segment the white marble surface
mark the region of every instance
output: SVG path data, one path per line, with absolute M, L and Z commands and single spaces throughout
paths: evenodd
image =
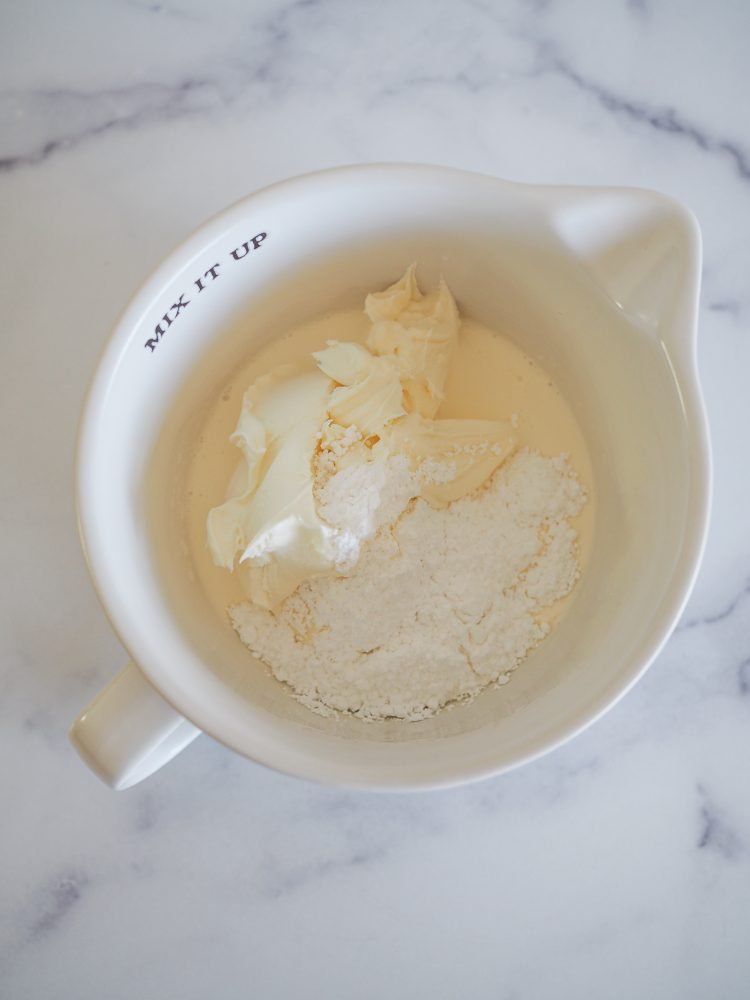
M 749 420 L 750 121 L 748 117 L 750 7 L 742 0 L 724 2 L 540 0 L 380 0 L 217 0 L 42 0 L 34 4 L 4 4 L 0 13 L 0 204 L 2 484 L 0 857 L 0 996 L 17 1000 L 44 998 L 396 998 L 741 998 L 750 991 L 750 530 L 745 431 Z M 447 793 L 381 797 L 319 788 L 265 771 L 203 738 L 158 776 L 128 793 L 112 794 L 87 773 L 66 742 L 67 723 L 124 659 L 85 577 L 72 510 L 71 465 L 79 404 L 103 339 L 129 295 L 163 254 L 213 211 L 269 181 L 335 163 L 390 159 L 449 163 L 526 181 L 644 185 L 672 193 L 696 210 L 706 239 L 700 356 L 716 451 L 715 513 L 705 564 L 682 624 L 645 679 L 603 721 L 557 753 L 506 777 Z

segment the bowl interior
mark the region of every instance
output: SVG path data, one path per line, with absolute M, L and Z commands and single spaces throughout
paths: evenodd
M 195 243 L 204 261 L 262 229 L 269 234 L 261 250 L 198 297 L 212 294 L 211 308 L 189 309 L 153 352 L 143 351 L 144 330 L 153 325 L 154 307 L 141 309 L 142 321 L 123 349 L 123 362 L 112 378 L 102 428 L 122 437 L 126 462 L 109 460 L 109 499 L 116 499 L 129 548 L 126 572 L 139 590 L 130 602 L 144 640 L 131 651 L 157 686 L 197 724 L 241 752 L 292 772 L 353 785 L 395 787 L 448 782 L 504 768 L 553 745 L 594 717 L 632 683 L 671 624 L 685 572 L 681 559 L 692 481 L 690 429 L 675 371 L 661 337 L 624 313 L 582 262 L 565 249 L 527 189 L 460 185 L 437 196 L 427 185 L 370 194 L 377 211 L 334 183 L 328 189 L 275 193 L 264 213 L 262 203 Z M 588 443 L 596 484 L 597 518 L 591 559 L 566 617 L 503 687 L 422 723 L 368 724 L 355 719 L 323 719 L 299 705 L 242 646 L 227 622 L 216 616 L 196 582 L 180 523 L 181 491 L 190 450 L 206 410 L 233 369 L 260 345 L 299 323 L 340 308 L 360 306 L 366 293 L 396 279 L 413 259 L 419 262 L 421 282 L 427 287 L 444 275 L 463 312 L 514 340 L 552 376 L 574 410 Z M 152 392 L 140 392 L 138 409 L 127 401 L 128 350 L 151 362 Z M 177 275 L 165 272 L 159 302 L 175 297 L 199 263 L 195 254 Z M 296 212 L 301 220 L 296 241 L 271 252 Z M 126 643 L 134 627 L 109 608 Z M 140 434 L 138 452 L 124 442 Z

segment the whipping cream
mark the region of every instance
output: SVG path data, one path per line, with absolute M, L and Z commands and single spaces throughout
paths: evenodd
M 527 449 L 546 455 L 566 454 L 590 500 L 571 522 L 578 536 L 578 560 L 585 567 L 592 540 L 596 506 L 590 463 L 585 442 L 570 407 L 543 370 L 517 347 L 513 340 L 470 319 L 463 318 L 450 361 L 439 407 L 439 420 L 479 420 L 500 423 L 515 435 L 517 450 Z M 364 311 L 350 310 L 312 321 L 270 342 L 249 359 L 217 393 L 196 442 L 185 485 L 187 537 L 193 563 L 208 600 L 223 619 L 227 608 L 247 599 L 247 584 L 241 579 L 248 565 L 231 573 L 216 564 L 205 537 L 208 511 L 245 492 L 248 486 L 244 456 L 238 466 L 238 444 L 230 440 L 240 424 L 238 418 L 246 388 L 282 365 L 302 374 L 321 375 L 313 354 L 328 350 L 327 340 L 366 348 L 374 323 Z M 324 484 L 334 474 L 362 466 L 358 450 L 367 447 L 356 426 L 343 427 L 327 419 L 320 430 L 320 441 L 314 456 L 316 482 Z M 431 455 L 421 458 L 421 491 L 440 485 L 441 476 L 449 486 L 457 479 L 450 465 L 461 461 L 461 451 L 450 456 L 456 442 L 441 453 L 433 439 Z M 540 618 L 553 625 L 568 605 L 569 596 L 542 611 Z M 377 529 L 377 515 L 368 527 L 354 525 L 352 534 Z M 338 552 L 341 566 L 347 566 L 343 544 Z M 359 552 L 359 542 L 348 553 L 355 562 Z M 435 494 L 430 502 L 439 507 L 440 498 Z M 469 450 L 477 442 L 463 439 Z M 391 514 L 401 500 L 396 499 L 390 509 Z M 346 482 L 338 483 L 343 497 Z M 383 499 L 382 515 L 389 513 Z M 316 498 L 321 516 L 320 496 Z

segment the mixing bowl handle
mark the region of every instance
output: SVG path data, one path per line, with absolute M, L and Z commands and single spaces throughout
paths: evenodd
M 200 730 L 173 709 L 154 688 L 135 664 L 130 662 L 94 699 L 73 724 L 69 735 L 74 748 L 98 777 L 116 790 L 128 788 L 149 776 L 168 762 L 200 734 Z

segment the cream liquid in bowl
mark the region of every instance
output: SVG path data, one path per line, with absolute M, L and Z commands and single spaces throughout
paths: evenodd
M 508 338 L 471 319 L 463 319 L 439 412 L 440 418 L 511 421 L 515 429 L 517 447 L 553 457 L 563 454 L 589 498 L 578 515 L 570 521 L 578 536 L 576 559 L 584 572 L 591 550 L 596 507 L 591 465 L 583 436 L 568 404 L 546 373 Z M 227 609 L 248 600 L 236 575 L 214 564 L 207 544 L 206 521 L 209 511 L 222 503 L 238 463 L 238 451 L 229 439 L 237 421 L 244 392 L 250 384 L 279 365 L 290 364 L 314 371 L 315 365 L 311 355 L 332 340 L 364 344 L 368 330 L 368 320 L 362 311 L 353 310 L 332 314 L 299 327 L 265 345 L 231 376 L 208 409 L 187 468 L 185 514 L 189 552 L 198 582 L 216 615 L 227 622 Z M 566 596 L 541 609 L 535 620 L 551 628 L 559 622 L 575 597 L 575 588 Z M 264 668 L 247 652 L 247 670 Z

